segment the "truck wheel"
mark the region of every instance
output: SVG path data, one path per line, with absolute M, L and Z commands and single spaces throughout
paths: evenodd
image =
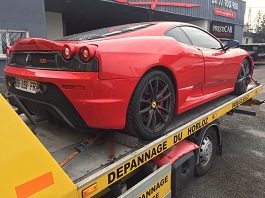
M 140 138 L 144 140 L 153 139 L 160 137 L 164 132 L 168 125 L 173 115 L 174 110 L 175 98 L 175 94 L 173 86 L 171 81 L 169 77 L 163 72 L 159 70 L 151 70 L 145 75 L 141 79 L 136 87 L 132 96 L 128 107 L 126 125 L 125 131 Z
M 241 63 L 240 71 L 239 71 L 235 86 L 234 92 L 233 93 L 237 95 L 238 95 L 242 94 L 246 92 L 247 88 L 250 78 L 250 68 L 249 61 L 246 59 L 245 58 L 242 64 Z
M 201 142 L 199 146 L 200 146 L 199 151 L 199 162 L 195 167 L 195 174 L 199 176 L 205 175 L 211 168 L 212 167 L 213 159 L 215 155 L 217 146 L 217 135 L 215 130 L 211 127 L 206 131 L 206 132 L 203 137 Z

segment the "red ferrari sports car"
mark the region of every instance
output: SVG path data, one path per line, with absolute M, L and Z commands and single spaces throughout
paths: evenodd
M 113 129 L 123 130 L 135 135 L 142 139 L 153 139 L 162 135 L 174 114 L 179 114 L 204 103 L 231 92 L 238 94 L 245 92 L 253 71 L 253 61 L 247 52 L 238 48 L 234 48 L 238 43 L 234 40 L 225 45 L 208 32 L 196 26 L 190 24 L 174 22 L 150 22 L 124 25 L 100 29 L 69 36 L 53 41 L 37 38 L 27 38 L 19 40 L 12 46 L 7 48 L 8 63 L 5 70 L 8 92 L 17 96 L 30 113 L 39 115 L 46 118 L 53 123 L 66 123 L 79 131 L 88 131 L 92 128 Z

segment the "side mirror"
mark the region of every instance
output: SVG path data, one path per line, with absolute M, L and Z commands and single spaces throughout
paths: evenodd
M 239 44 L 240 43 L 236 40 L 229 40 L 227 43 L 227 47 L 229 48 L 233 48 L 238 46 Z

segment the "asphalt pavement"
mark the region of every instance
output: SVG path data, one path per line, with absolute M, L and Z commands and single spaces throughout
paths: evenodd
M 244 107 L 239 107 L 242 109 L 256 112 L 257 113 L 256 117 L 239 114 L 235 114 L 232 116 L 225 115 L 220 120 L 220 124 L 222 133 L 223 155 L 216 157 L 212 169 L 204 176 L 198 177 L 192 182 L 179 194 L 178 198 L 228 198 L 232 197 L 239 198 L 265 198 L 265 103 L 260 106 Z M 265 64 L 256 64 L 253 77 L 265 86 Z M 265 88 L 262 92 L 255 97 L 256 99 L 265 100 Z

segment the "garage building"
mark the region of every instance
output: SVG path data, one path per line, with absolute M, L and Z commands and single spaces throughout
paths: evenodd
M 224 42 L 231 39 L 237 39 L 241 44 L 243 37 L 244 16 L 246 7 L 246 3 L 241 0 L 55 0 L 1 0 L 0 13 L 0 82 L 5 80 L 3 78 L 3 72 L 6 61 L 4 49 L 8 45 L 12 45 L 13 42 L 22 37 L 38 37 L 50 39 L 54 39 L 69 35 L 94 29 L 128 23 L 148 21 L 178 21 L 191 23 L 199 26 L 209 31 Z

